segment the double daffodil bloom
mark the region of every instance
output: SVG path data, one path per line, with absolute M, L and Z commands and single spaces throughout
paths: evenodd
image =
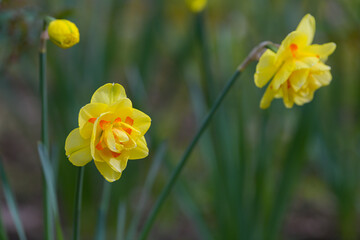
M 314 93 L 318 88 L 330 84 L 332 77 L 330 70 L 331 68 L 324 63 L 327 59 L 329 55 L 333 53 L 336 47 L 335 43 L 328 43 L 320 45 L 312 44 L 315 32 L 315 18 L 308 13 L 300 22 L 296 30 L 290 33 L 282 42 L 276 54 L 270 50 L 266 50 L 259 60 L 254 77 L 256 86 L 261 88 L 271 81 L 266 90 L 259 106 L 264 109 L 269 107 L 274 98 L 283 98 L 284 105 L 288 108 L 293 107 L 293 104 L 302 105 L 309 102 L 313 99 Z
M 150 127 L 151 121 L 150 117 L 144 113 L 132 107 L 132 103 L 126 96 L 124 88 L 119 84 L 106 84 L 98 89 L 93 95 L 90 103 L 81 108 L 78 121 L 80 126 L 73 130 L 68 136 L 65 143 L 66 154 L 71 163 L 77 166 L 83 166 L 93 159 L 97 168 L 107 181 L 112 182 L 119 179 L 123 171 L 126 167 L 128 160 L 145 158 L 148 154 L 147 144 L 144 135 Z
M 48 28 L 48 34 L 51 41 L 58 46 L 65 49 L 71 47 L 79 42 L 80 38 L 80 37 L 79 31 L 75 24 L 67 20 L 63 19 L 55 19 L 50 22 Z
M 207 0 L 186 0 L 186 3 L 188 7 L 192 12 L 197 13 L 201 12 L 205 8 L 207 4 Z

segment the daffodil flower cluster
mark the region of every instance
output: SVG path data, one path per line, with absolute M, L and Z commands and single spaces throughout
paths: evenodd
M 315 32 L 315 18 L 308 13 L 301 21 L 295 31 L 291 32 L 282 42 L 276 54 L 270 50 L 266 50 L 259 60 L 254 77 L 256 86 L 260 88 L 264 86 L 271 80 L 260 103 L 260 107 L 264 109 L 269 107 L 274 98 L 283 98 L 284 105 L 288 108 L 293 107 L 294 103 L 298 105 L 302 105 L 309 102 L 313 99 L 314 92 L 321 87 L 330 84 L 332 77 L 329 67 L 325 63 L 329 55 L 333 53 L 336 47 L 335 43 L 328 43 L 320 45 L 312 44 Z
M 128 160 L 145 158 L 148 154 L 148 147 L 144 135 L 150 127 L 151 121 L 150 117 L 144 113 L 132 107 L 132 103 L 127 97 L 124 88 L 119 84 L 111 84 L 109 83 L 99 88 L 93 95 L 90 103 L 81 108 L 78 121 L 79 127 L 70 132 L 65 143 L 65 148 L 66 154 L 70 162 L 76 166 L 84 166 L 93 159 L 97 168 L 107 181 L 112 182 L 119 179 L 127 164 Z

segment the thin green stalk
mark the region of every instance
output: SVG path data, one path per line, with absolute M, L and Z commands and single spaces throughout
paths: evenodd
M 73 222 L 74 227 L 73 236 L 73 240 L 77 240 L 79 239 L 80 231 L 80 227 L 79 229 L 80 223 L 81 206 L 82 198 L 83 181 L 84 171 L 84 167 L 79 167 L 78 171 L 77 182 L 75 193 L 75 199 L 74 218 L 74 224 Z
M 1 210 L 0 208 L 0 239 L 7 240 L 8 240 L 7 234 L 3 224 Z
M 214 83 L 211 71 L 211 66 L 209 50 L 208 43 L 206 40 L 204 17 L 203 12 L 201 12 L 197 14 L 196 13 L 195 17 L 196 37 L 200 48 L 202 61 L 201 62 L 203 66 L 202 65 L 204 72 L 203 70 L 204 77 L 203 75 L 202 81 L 203 89 L 205 93 L 205 97 L 207 105 L 208 107 L 212 104 L 214 93 Z
M 20 240 L 25 240 L 27 239 L 25 233 L 20 217 L 16 203 L 13 193 L 12 193 L 10 185 L 9 185 L 2 161 L 1 156 L 0 159 L 0 180 L 1 180 L 5 198 L 7 204 L 14 223 L 16 229 Z M 7 236 L 6 235 L 6 233 L 2 233 L 0 236 L 3 235 Z
M 118 208 L 117 220 L 117 224 L 116 238 L 114 239 L 119 240 L 124 240 L 125 238 L 125 233 L 126 215 L 126 206 L 124 202 L 120 202 Z
M 156 203 L 147 220 L 143 229 L 140 239 L 142 240 L 146 239 L 148 234 L 157 215 L 163 203 L 169 194 L 173 187 L 178 177 L 186 163 L 193 149 L 210 122 L 214 114 L 222 102 L 224 98 L 230 89 L 241 72 L 238 70 L 236 70 L 232 77 L 229 80 L 227 84 L 215 102 L 213 106 L 210 111 L 201 125 L 200 129 L 198 131 L 190 144 L 184 154 L 177 166 L 173 172 L 170 180 L 165 187 Z
M 40 84 L 41 104 L 41 111 L 42 109 L 41 118 L 42 122 L 41 127 L 41 134 L 42 142 L 45 148 L 48 149 L 49 145 L 48 136 L 48 110 L 47 101 L 48 103 L 47 96 L 47 92 L 46 71 L 46 50 L 43 51 L 45 52 L 40 52 L 39 55 L 40 63 L 39 68 L 40 66 Z
M 267 41 L 261 43 L 251 51 L 249 55 L 245 59 L 239 66 L 231 78 L 230 78 L 220 94 L 215 101 L 210 111 L 205 118 L 199 129 L 190 143 L 180 161 L 174 170 L 171 176 L 169 181 L 163 190 L 155 205 L 145 223 L 140 238 L 141 240 L 145 240 L 147 237 L 155 219 L 161 208 L 177 180 L 189 157 L 193 149 L 196 145 L 201 136 L 206 129 L 216 111 L 235 82 L 236 80 L 251 61 L 255 60 L 260 51 L 262 51 L 265 47 L 269 45 L 273 45 L 273 43 Z
M 105 180 L 104 180 L 102 196 L 100 207 L 98 215 L 97 223 L 96 227 L 95 240 L 99 240 L 106 239 L 106 218 L 108 210 L 110 200 L 111 190 L 111 184 Z
M 46 23 L 44 23 L 44 30 L 42 34 L 40 43 L 39 62 L 39 76 L 40 80 L 39 84 L 40 86 L 41 108 L 41 140 L 46 150 L 48 150 L 49 145 L 48 134 L 48 107 L 47 92 L 46 69 L 46 43 L 47 39 L 46 34 Z M 53 227 L 51 209 L 49 198 L 49 193 L 48 195 L 46 184 L 43 176 L 43 180 L 44 214 L 44 218 L 45 238 L 46 240 L 53 239 Z

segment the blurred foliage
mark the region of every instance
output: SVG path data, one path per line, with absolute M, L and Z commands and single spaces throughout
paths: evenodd
M 228 1 L 212 0 L 201 15 L 194 16 L 187 8 L 183 0 L 172 1 L 158 0 L 118 0 L 40 1 L 32 0 L 4 1 L 0 2 L 0 151 L 10 183 L 17 197 L 20 213 L 29 239 L 40 239 L 42 229 L 41 166 L 35 145 L 40 138 L 40 107 L 38 85 L 38 48 L 43 16 L 49 15 L 60 18 L 67 18 L 76 23 L 80 31 L 80 44 L 65 51 L 48 42 L 48 80 L 52 152 L 51 157 L 55 170 L 61 221 L 66 237 L 71 235 L 76 168 L 67 161 L 63 149 L 66 136 L 77 124 L 77 115 L 80 108 L 88 102 L 95 89 L 107 82 L 117 82 L 124 85 L 135 107 L 149 114 L 153 121 L 147 137 L 151 155 L 144 160 L 130 161 L 121 179 L 112 185 L 107 217 L 106 232 L 107 239 L 114 239 L 115 234 L 125 236 L 141 199 L 146 198 L 139 222 L 139 228 L 202 119 L 210 104 L 237 66 L 254 46 L 265 40 L 280 42 L 290 31 L 294 30 L 302 16 L 310 12 L 317 20 L 315 43 L 336 42 L 337 49 L 328 62 L 332 67 L 333 81 L 330 86 L 319 90 L 310 104 L 288 110 L 277 99 L 266 112 L 258 108 L 262 93 L 253 83 L 254 64 L 250 65 L 227 98 L 185 169 L 176 188 L 155 222 L 150 239 L 359 239 L 359 162 L 360 64 L 360 2 L 356 0 L 278 0 Z M 83 239 L 92 239 L 95 234 L 98 210 L 102 197 L 103 179 L 92 163 L 85 170 L 82 222 L 81 229 Z M 146 181 L 146 177 L 164 140 L 168 142 L 165 158 L 152 185 L 147 187 L 148 194 L 142 194 Z M 6 208 L 4 197 L 0 195 L 3 222 L 11 239 L 16 239 L 14 226 Z M 116 232 L 119 225 L 126 233 Z

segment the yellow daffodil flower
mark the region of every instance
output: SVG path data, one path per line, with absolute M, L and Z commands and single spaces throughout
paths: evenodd
M 55 19 L 49 23 L 48 30 L 48 34 L 51 41 L 58 46 L 65 49 L 71 47 L 79 42 L 80 38 L 79 30 L 78 29 L 75 24 L 67 20 L 63 19 Z
M 336 43 L 328 43 L 320 45 L 312 44 L 315 32 L 315 18 L 308 13 L 300 22 L 296 30 L 290 33 L 282 42 L 276 54 L 270 50 L 266 50 L 260 58 L 256 68 L 256 72 L 254 78 L 256 86 L 261 88 L 271 81 L 266 90 L 259 106 L 264 109 L 269 107 L 274 98 L 283 98 L 284 105 L 288 108 L 292 107 L 294 103 L 298 105 L 302 105 L 309 102 L 313 99 L 314 93 L 318 88 L 330 84 L 332 77 L 330 70 L 331 68 L 324 63 L 327 59 L 334 51 L 336 47 Z
M 197 13 L 201 12 L 206 7 L 207 1 L 208 0 L 186 0 L 186 3 L 188 7 L 192 12 Z
M 111 84 L 109 83 L 99 88 L 93 95 L 90 103 L 81 108 L 78 121 L 79 127 L 70 132 L 65 143 L 65 148 L 66 154 L 71 163 L 76 166 L 83 166 L 93 159 L 97 168 L 107 181 L 112 182 L 119 179 L 124 169 L 126 168 L 128 160 L 145 158 L 148 154 L 148 147 L 144 135 L 150 127 L 151 121 L 150 117 L 142 112 L 132 107 L 132 103 L 126 96 L 124 88 L 119 84 Z

